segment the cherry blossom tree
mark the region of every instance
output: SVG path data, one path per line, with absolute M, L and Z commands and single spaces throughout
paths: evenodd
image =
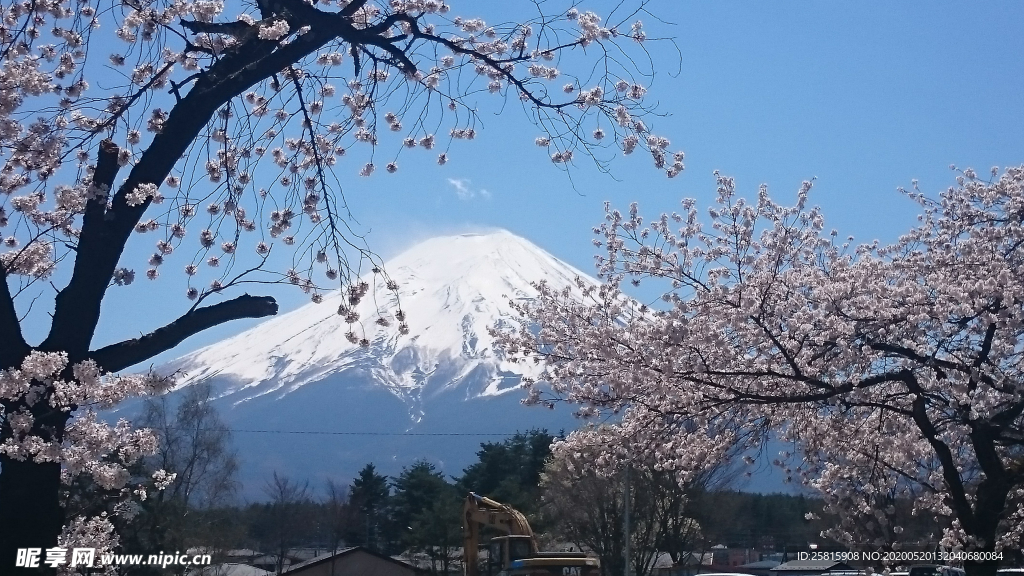
M 754 448 L 771 438 L 792 442 L 794 453 L 777 461 L 791 480 L 819 490 L 839 522 L 827 535 L 858 549 L 899 549 L 902 543 L 894 502 L 912 497 L 915 513 L 941 517 L 946 527 L 941 543 L 948 550 L 972 551 L 967 559 L 980 560 L 1024 544 L 1024 378 L 1024 167 L 980 177 L 972 170 L 960 171 L 956 184 L 932 201 L 916 187 L 902 192 L 921 206 L 920 223 L 892 244 L 854 244 L 826 231 L 821 209 L 806 205 L 811 182 L 804 183 L 794 207 L 774 203 L 763 186 L 755 204 L 738 197 L 733 179 L 718 175 L 717 205 L 708 210 L 710 227 L 703 223 L 694 200 L 683 200 L 683 209 L 645 223 L 634 203 L 626 215 L 608 206 L 595 243 L 607 251 L 598 258 L 602 286 L 558 291 L 541 284 L 537 302 L 517 304 L 529 327 L 503 334 L 503 346 L 516 357 L 544 363 L 543 379 L 529 382 L 532 402 L 564 401 L 579 404 L 584 415 L 621 414 L 615 426 L 572 434 L 561 449 L 575 454 L 603 445 L 599 467 L 646 457 L 686 478 L 722 456 L 733 439 Z M 659 304 L 643 305 L 623 295 L 624 284 L 654 283 L 664 295 Z M 970 574 L 993 574 L 993 562 L 966 562 Z
M 108 426 L 95 413 L 130 396 L 159 393 L 171 383 L 158 375 L 114 376 L 171 348 L 194 334 L 234 319 L 264 317 L 278 312 L 274 298 L 244 294 L 226 298 L 231 288 L 262 283 L 293 284 L 319 303 L 325 290 L 340 289 L 349 297 L 338 312 L 353 326 L 345 337 L 363 345 L 376 325 L 407 333 L 405 314 L 360 319 L 353 309 L 375 282 L 398 291 L 377 258 L 351 227 L 341 177 L 397 172 L 403 154 L 432 154 L 440 165 L 477 134 L 479 105 L 519 106 L 541 134 L 535 142 L 551 161 L 566 169 L 584 154 L 603 164 L 617 151 L 645 150 L 669 177 L 682 171 L 682 155 L 668 153 L 668 141 L 648 132 L 644 97 L 651 73 L 643 1 L 619 4 L 603 17 L 571 2 L 559 10 L 544 2 L 526 2 L 519 22 L 490 25 L 479 18 L 455 15 L 443 0 L 256 0 L 17 0 L 3 5 L 0 40 L 0 226 L 3 230 L 0 265 L 0 566 L 13 566 L 15 548 L 90 542 L 102 548 L 117 544 L 106 520 L 94 518 L 64 519 L 58 500 L 61 480 L 90 473 L 105 490 L 124 490 L 127 497 L 145 497 L 133 489 L 125 467 L 157 447 L 153 435 L 122 422 Z M 176 258 L 184 312 L 175 321 L 140 337 L 97 347 L 93 340 L 106 293 L 134 283 L 138 274 L 156 282 Z M 39 299 L 52 300 L 50 330 L 39 344 L 27 343 L 21 327 Z M 156 246 L 147 263 L 132 260 L 130 245 L 149 242 Z
M 651 575 L 659 555 L 666 552 L 677 563 L 703 542 L 699 523 L 692 516 L 692 497 L 711 488 L 724 489 L 732 476 L 726 462 L 718 462 L 681 483 L 678 477 L 665 469 L 655 471 L 653 466 L 634 465 L 618 470 L 610 466 L 594 467 L 592 461 L 601 457 L 599 445 L 591 443 L 588 450 L 580 450 L 580 443 L 557 442 L 541 476 L 542 510 L 560 538 L 590 551 L 600 557 L 602 574 L 613 575 L 626 573 L 625 543 L 626 535 L 625 517 L 627 498 L 630 521 L 630 574 Z M 589 431 L 600 435 L 600 429 Z

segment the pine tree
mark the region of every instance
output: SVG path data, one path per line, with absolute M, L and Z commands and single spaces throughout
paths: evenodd
M 390 516 L 389 512 L 391 495 L 387 477 L 378 473 L 371 462 L 362 469 L 350 487 L 350 501 L 358 512 L 357 525 L 351 533 L 352 542 L 363 545 L 372 550 L 379 551 L 385 550 L 390 539 Z

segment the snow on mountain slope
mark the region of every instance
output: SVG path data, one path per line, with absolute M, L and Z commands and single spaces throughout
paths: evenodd
M 401 308 L 408 315 L 409 335 L 400 336 L 394 328 L 380 329 L 372 323 L 380 315 L 392 320 L 400 302 L 371 274 L 364 278 L 372 287 L 357 308 L 371 344 L 366 348 L 352 343 L 344 335 L 351 328 L 337 312 L 344 299 L 339 292 L 326 296 L 321 304 L 312 303 L 268 321 L 238 335 L 184 356 L 167 366 L 187 374 L 180 387 L 206 380 L 216 381 L 218 397 L 236 407 L 257 400 L 281 399 L 309 384 L 343 376 L 357 376 L 387 390 L 406 405 L 414 424 L 422 417 L 426 400 L 441 393 L 458 391 L 464 399 L 501 395 L 515 388 L 527 365 L 507 363 L 493 349 L 488 327 L 517 321 L 507 300 L 529 298 L 536 294 L 530 283 L 545 280 L 556 289 L 574 283 L 577 276 L 590 283 L 596 281 L 524 239 L 506 231 L 439 237 L 422 242 L 384 264 L 388 274 L 398 283 Z

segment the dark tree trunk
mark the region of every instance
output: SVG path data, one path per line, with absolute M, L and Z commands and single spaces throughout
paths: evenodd
M 0 455 L 0 465 L 2 469 L 0 476 L 0 552 L 0 574 L 29 573 L 25 570 L 15 568 L 17 548 L 49 548 L 55 546 L 64 521 L 62 508 L 59 501 L 61 485 L 61 467 L 59 463 L 39 463 L 15 460 L 7 456 Z M 40 556 L 40 566 L 44 568 L 45 551 Z
M 981 554 L 981 558 L 965 561 L 964 567 L 969 576 L 995 576 L 999 563 L 996 559 L 995 546 L 1000 522 L 1007 510 L 1007 498 L 1015 485 L 996 449 L 993 430 L 987 426 L 978 424 L 973 427 L 970 437 L 981 468 L 986 475 L 978 485 L 973 513 L 968 533 L 984 542 L 983 546 L 971 552 Z
M 1000 563 L 996 559 L 995 544 L 1001 512 L 1006 509 L 1005 503 L 1008 490 L 1002 489 L 1002 486 L 990 486 L 991 482 L 983 481 L 978 491 L 975 518 L 975 524 L 976 533 L 971 535 L 983 540 L 985 545 L 968 553 L 981 555 L 978 559 L 964 561 L 964 568 L 969 576 L 996 576 L 996 572 Z

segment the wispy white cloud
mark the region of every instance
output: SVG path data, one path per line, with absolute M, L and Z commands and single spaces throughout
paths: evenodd
M 459 199 L 464 200 L 470 200 L 478 197 L 488 199 L 492 196 L 488 190 L 483 188 L 475 189 L 471 186 L 471 180 L 464 178 L 448 178 L 447 181 L 453 188 Z
M 449 178 L 447 180 L 450 185 L 453 186 L 458 197 L 463 200 L 472 198 L 473 192 L 469 187 L 471 181 L 467 179 Z

